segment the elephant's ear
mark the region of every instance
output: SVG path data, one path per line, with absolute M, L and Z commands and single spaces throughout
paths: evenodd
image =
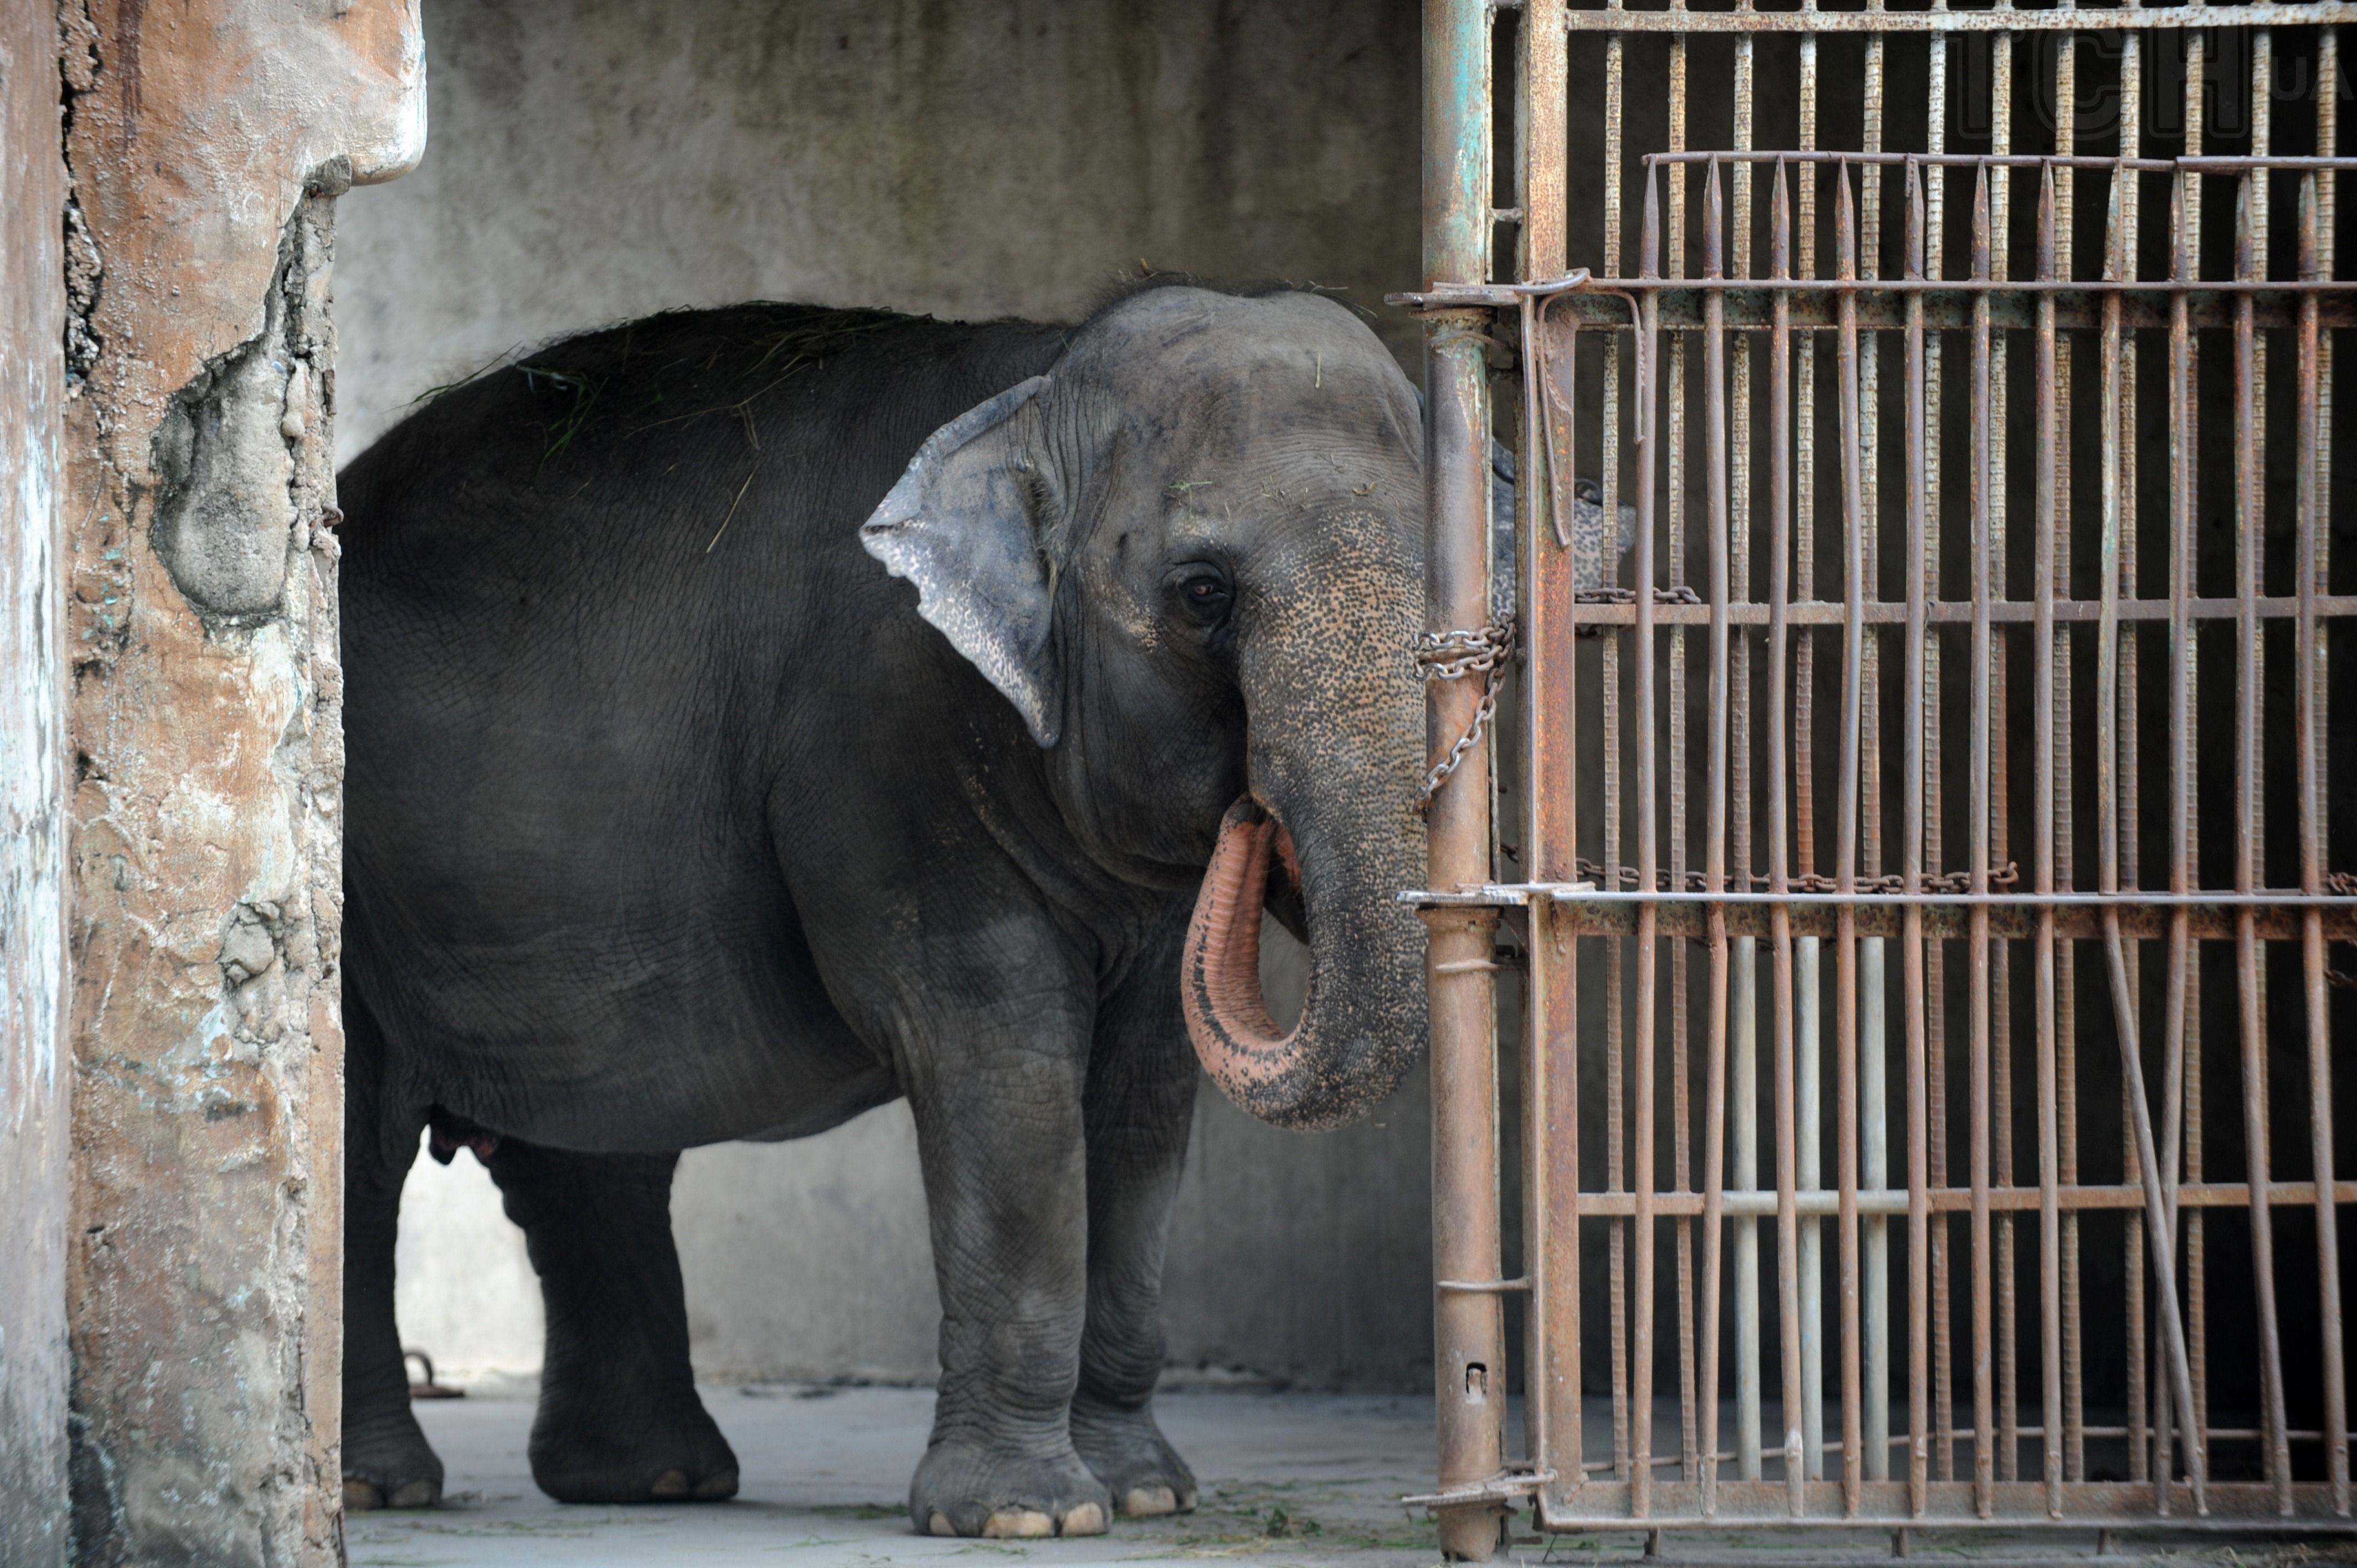
M 1045 376 L 1032 378 L 974 408 L 930 435 L 899 480 L 861 528 L 862 543 L 893 575 L 909 579 L 920 592 L 920 612 L 1013 703 L 1039 746 L 1053 746 L 1060 730 L 1060 688 L 1050 633 L 1053 574 L 1041 548 L 1049 520 L 1039 515 L 1049 489 L 1021 413 L 1046 385 Z

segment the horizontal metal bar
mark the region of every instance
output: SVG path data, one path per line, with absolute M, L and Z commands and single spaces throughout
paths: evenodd
M 2040 297 L 2053 297 L 2057 329 L 2091 331 L 2101 328 L 2104 299 L 2120 295 L 2124 328 L 2155 330 L 2171 326 L 2173 303 L 2181 294 L 2188 302 L 2188 325 L 2198 330 L 2223 330 L 2233 325 L 2237 292 L 2227 285 L 2198 283 L 2189 289 L 2158 280 L 2136 284 L 2003 285 L 1978 286 L 1949 281 L 1867 285 L 1855 291 L 1860 330 L 1896 332 L 1907 329 L 1910 297 L 1921 297 L 1927 332 L 1972 331 L 1975 296 L 1987 297 L 1992 328 L 2034 330 Z M 1777 295 L 1789 298 L 1790 325 L 1794 331 L 1835 331 L 1841 288 L 1820 281 L 1716 280 L 1645 281 L 1641 287 L 1656 300 L 1663 331 L 1688 332 L 1704 329 L 1708 297 L 1721 295 L 1727 330 L 1769 331 Z M 2279 281 L 2252 283 L 2255 326 L 2283 328 L 2298 325 L 2301 298 L 2318 294 L 2319 327 L 2344 328 L 2357 324 L 2357 282 L 2300 283 Z M 1387 295 L 1387 303 L 1408 309 L 1518 308 L 1526 290 L 1520 286 L 1490 285 Z M 1629 329 L 1627 303 L 1613 294 L 1581 290 L 1564 294 L 1549 307 L 1551 318 L 1568 315 L 1587 328 Z
M 1786 605 L 1786 620 L 1792 626 L 1835 626 L 1845 624 L 1849 609 L 1841 602 L 1812 601 Z M 1712 622 L 1710 606 L 1658 601 L 1652 613 L 1654 627 L 1706 627 Z M 1632 604 L 1580 604 L 1575 607 L 1572 618 L 1582 626 L 1618 627 L 1634 624 Z M 2174 605 L 2167 599 L 2118 600 L 2117 618 L 2123 621 L 2167 621 L 2173 618 Z M 2237 621 L 2244 611 L 2242 601 L 2230 598 L 2189 599 L 2190 620 Z M 1970 624 L 1976 609 L 1969 600 L 1936 600 L 1925 605 L 1925 618 L 1929 624 Z M 2102 600 L 2053 600 L 2054 621 L 2093 624 L 2102 620 Z M 1867 600 L 1863 606 L 1863 618 L 1868 625 L 1905 625 L 1909 607 L 1902 600 Z M 2036 601 L 1999 599 L 1989 605 L 1992 622 L 2030 623 L 2036 618 Z M 2316 618 L 2357 618 L 2357 596 L 2317 596 L 2313 601 Z M 1770 607 L 1756 602 L 1728 605 L 1727 623 L 1739 628 L 1770 625 Z M 2264 597 L 2254 600 L 2259 618 L 2292 621 L 2301 611 L 2296 597 Z
M 2132 31 L 2335 26 L 2357 21 L 2357 5 L 2312 3 L 2139 6 L 2130 10 L 2104 7 L 2053 9 L 1999 8 L 1987 10 L 1735 11 L 1567 9 L 1566 30 L 1575 33 L 1880 34 L 1984 33 L 2063 31 L 2101 34 Z
M 2062 1209 L 2121 1210 L 2140 1208 L 2147 1198 L 2142 1186 L 2068 1186 L 2058 1189 Z M 2179 1203 L 2202 1208 L 2248 1208 L 2251 1197 L 2246 1183 L 2188 1183 L 2179 1187 Z M 1779 1196 L 1774 1190 L 1729 1190 L 1721 1194 L 1722 1214 L 1728 1219 L 1774 1218 Z M 1634 1216 L 1633 1194 L 1584 1191 L 1577 1197 L 1577 1213 L 1583 1218 L 1627 1219 Z M 1858 1214 L 1905 1217 L 1910 1196 L 1905 1188 L 1858 1189 L 1857 1197 Z M 1703 1215 L 1705 1193 L 1683 1192 L 1653 1194 L 1652 1210 L 1656 1219 Z M 1988 1189 L 1992 1210 L 2035 1211 L 2041 1206 L 2042 1189 L 2037 1187 L 1994 1187 Z M 2266 1190 L 2270 1204 L 2313 1208 L 2318 1200 L 2314 1182 L 2270 1182 Z M 1929 1188 L 1930 1208 L 1934 1212 L 1970 1212 L 1975 1196 L 1970 1187 Z M 1796 1196 L 1800 1215 L 1836 1216 L 1840 1193 L 1829 1188 L 1801 1190 Z M 2335 1182 L 2335 1202 L 2357 1202 L 2357 1182 Z
M 1426 890 L 1400 895 L 1403 901 L 1433 908 L 1459 907 L 1523 908 L 1536 899 L 1553 899 L 1555 930 L 1566 936 L 1626 937 L 1636 934 L 1638 908 L 1646 903 L 1658 909 L 1657 933 L 1663 939 L 1707 940 L 1712 908 L 1722 910 L 1729 936 L 1774 936 L 1771 916 L 1780 900 L 1788 912 L 1788 929 L 1793 936 L 1838 937 L 1842 908 L 1855 908 L 1855 933 L 1861 937 L 1904 937 L 1907 908 L 1921 908 L 1921 929 L 1928 939 L 1968 937 L 1974 896 L 1968 894 L 1814 893 L 1750 894 L 1626 890 L 1609 896 L 1572 885 L 1554 889 L 1488 885 L 1448 892 Z M 2066 940 L 2093 940 L 2104 936 L 2104 916 L 2114 915 L 2124 939 L 2150 940 L 2169 937 L 2177 908 L 2187 908 L 2189 933 L 2195 940 L 2230 940 L 2238 938 L 2242 908 L 2254 908 L 2254 935 L 2264 941 L 2301 940 L 2307 908 L 2317 908 L 2327 940 L 2357 943 L 2357 911 L 2347 898 L 2310 905 L 2296 895 L 2245 905 L 2233 894 L 2123 893 L 2116 895 L 1986 895 L 1990 936 L 2006 940 L 2035 938 L 2040 908 L 2054 908 L 2056 935 Z
M 2357 171 L 2357 157 L 2201 155 L 2172 159 L 2052 154 L 1941 154 L 1908 151 L 1877 152 L 1834 149 L 1696 149 L 1647 153 L 1641 160 L 1647 166 L 1725 164 L 1900 166 L 1912 164 L 1931 167 L 2068 169 L 2105 172 L 2123 170 L 2142 174 L 2185 172 L 2225 176 L 2260 170 L 2289 173 Z
M 1539 1493 L 1539 1528 L 1556 1532 L 1608 1529 L 1689 1530 L 1767 1526 L 1887 1530 L 1900 1527 L 2018 1531 L 2155 1530 L 2194 1534 L 2250 1532 L 2348 1535 L 2357 1529 L 2350 1519 L 2332 1517 L 2330 1489 L 2325 1483 L 2300 1482 L 2292 1487 L 2297 1515 L 2277 1516 L 2276 1489 L 2268 1483 L 2209 1481 L 2206 1515 L 2193 1513 L 2191 1490 L 2181 1482 L 2173 1487 L 2175 1512 L 2157 1515 L 2150 1483 L 2066 1482 L 2061 1486 L 2061 1516 L 2048 1515 L 2049 1489 L 2040 1482 L 1996 1482 L 1989 1487 L 1993 1509 L 1984 1517 L 1977 1508 L 1973 1480 L 1927 1482 L 1922 1513 L 1910 1511 L 1908 1481 L 1863 1482 L 1857 1514 L 1846 1514 L 1843 1481 L 1808 1481 L 1802 1485 L 1803 1513 L 1794 1516 L 1792 1489 L 1783 1478 L 1756 1481 L 1717 1479 L 1714 1512 L 1701 1514 L 1699 1483 L 1664 1479 L 1662 1472 L 1676 1470 L 1677 1455 L 1656 1455 L 1648 1513 L 1641 1520 L 1629 1513 L 1629 1483 L 1590 1480 L 1554 1496 Z
M 2201 890 L 2182 893 L 2144 889 L 1999 892 L 1787 891 L 1645 889 L 1603 890 L 1587 883 L 1490 884 L 1454 892 L 1414 891 L 1398 894 L 1398 900 L 1423 908 L 1526 906 L 1538 900 L 1579 904 L 1674 904 L 1784 907 L 1797 913 L 1805 907 L 1876 906 L 1977 907 L 2027 909 L 2109 908 L 2120 911 L 2185 908 L 2192 910 L 2293 909 L 2357 917 L 2357 895 L 2309 894 L 2298 889 Z
M 1526 1275 L 1513 1278 L 1480 1281 L 1436 1280 L 1435 1289 L 1441 1292 L 1466 1294 L 1502 1294 L 1529 1292 L 1533 1283 Z M 2357 1198 L 2357 1184 L 2352 1184 L 2352 1198 Z

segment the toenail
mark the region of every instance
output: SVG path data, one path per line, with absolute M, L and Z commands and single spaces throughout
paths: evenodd
M 346 1478 L 343 1482 L 343 1501 L 347 1511 L 373 1511 L 383 1507 L 382 1497 L 375 1486 L 367 1481 L 354 1478 Z
M 694 1488 L 694 1497 L 699 1500 L 720 1500 L 733 1497 L 738 1488 L 738 1472 L 732 1467 L 707 1477 Z
M 1044 1512 L 1028 1509 L 1010 1509 L 992 1513 L 985 1521 L 982 1532 L 985 1537 L 1003 1539 L 1051 1537 L 1056 1533 L 1054 1521 Z
M 954 1537 L 957 1532 L 952 1521 L 942 1512 L 935 1510 L 930 1515 L 929 1529 L 931 1533 L 936 1536 L 948 1537 Z
M 418 1479 L 404 1484 L 394 1491 L 390 1500 L 390 1507 L 396 1509 L 421 1509 L 434 1506 L 439 1500 L 440 1484 L 429 1479 Z
M 1123 1500 L 1123 1511 L 1130 1517 L 1143 1518 L 1170 1514 L 1178 1510 L 1178 1503 L 1174 1489 L 1167 1486 L 1135 1487 L 1127 1492 Z
M 1092 1501 L 1081 1504 L 1070 1510 L 1063 1520 L 1060 1533 L 1070 1536 L 1105 1534 L 1107 1527 L 1103 1510 L 1097 1503 Z
M 656 1477 L 650 1489 L 650 1497 L 659 1500 L 676 1500 L 687 1498 L 690 1491 L 689 1482 L 684 1471 L 676 1468 L 664 1471 Z

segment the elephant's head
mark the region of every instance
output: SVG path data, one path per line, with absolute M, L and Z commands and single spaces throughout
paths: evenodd
M 1299 291 L 1247 297 L 1171 285 L 1136 293 L 1077 328 L 1049 371 L 996 396 L 935 432 L 864 529 L 866 548 L 920 590 L 921 613 L 1006 696 L 1043 748 L 1061 811 L 1088 854 L 1131 882 L 1200 888 L 1180 982 L 1189 1032 L 1205 1068 L 1232 1099 L 1262 1119 L 1297 1128 L 1339 1124 L 1385 1097 L 1413 1063 L 1425 1034 L 1422 929 L 1395 895 L 1424 878 L 1425 698 L 1413 652 L 1424 618 L 1425 538 L 1420 420 L 1415 392 L 1374 335 L 1342 305 Z M 1258 985 L 1258 942 L 1265 899 L 1306 937 L 1312 970 L 1301 1023 L 1288 1035 L 1273 1023 Z

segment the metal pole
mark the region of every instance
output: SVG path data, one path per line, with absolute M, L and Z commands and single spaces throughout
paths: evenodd
M 1495 911 L 1447 909 L 1429 915 L 1430 1050 L 1434 1096 L 1434 1254 L 1438 1279 L 1491 1281 L 1500 1272 L 1493 943 Z M 1484 311 L 1439 311 L 1426 317 L 1426 476 L 1432 567 L 1426 618 L 1432 630 L 1487 623 L 1489 469 Z M 1426 288 L 1487 282 L 1491 220 L 1489 11 L 1476 0 L 1427 0 L 1425 11 L 1424 223 Z M 1436 1292 L 1435 1318 L 1439 1485 L 1443 1490 L 1479 1484 L 1501 1470 L 1506 1402 L 1502 1305 L 1494 1292 Z M 1490 758 L 1486 736 L 1433 800 L 1428 822 L 1428 886 L 1445 889 L 1490 877 Z M 1451 1559 L 1487 1561 L 1501 1542 L 1504 1508 L 1494 1500 L 1438 1509 L 1440 1548 Z M 1469 728 L 1480 693 L 1471 682 L 1432 682 L 1432 734 L 1454 738 Z

